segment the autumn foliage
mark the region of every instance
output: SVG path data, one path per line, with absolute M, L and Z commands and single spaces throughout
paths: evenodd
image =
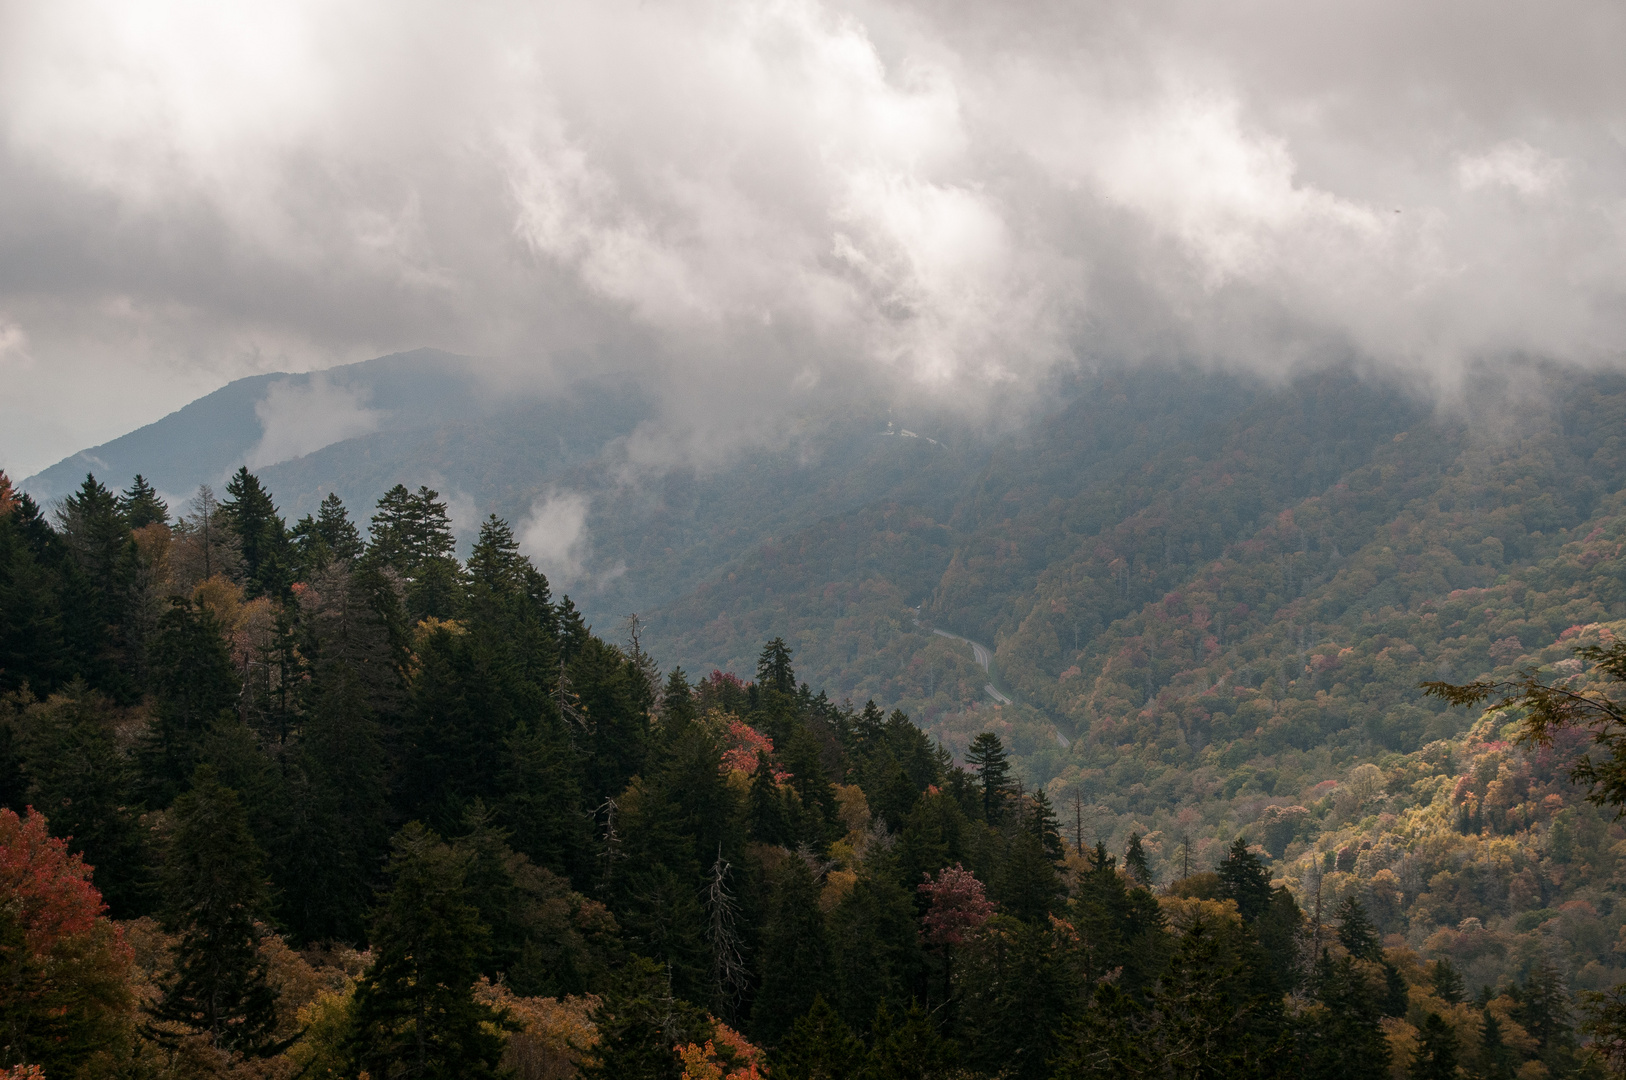
M 45 817 L 29 809 L 23 817 L 8 809 L 0 809 L 0 1018 L 0 1066 L 39 1065 L 63 1076 L 117 1042 L 127 1014 L 132 956 L 118 929 L 105 916 L 101 894 L 91 883 L 91 869 L 60 840 L 49 835 Z
M 993 913 L 993 906 L 987 899 L 983 884 L 970 872 L 957 863 L 953 868 L 945 868 L 933 879 L 929 879 L 916 888 L 929 898 L 930 908 L 922 918 L 925 938 L 929 944 L 940 946 L 956 946 L 962 944 L 967 934 L 982 926 Z
M 675 1047 L 676 1053 L 684 1065 L 683 1080 L 763 1080 L 769 1074 L 762 1062 L 763 1052 L 725 1024 L 716 1021 L 713 1037 L 702 1044 L 692 1043 Z

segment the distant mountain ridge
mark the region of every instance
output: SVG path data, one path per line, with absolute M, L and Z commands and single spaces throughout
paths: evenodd
M 376 414 L 380 426 L 418 429 L 491 411 L 493 404 L 478 378 L 479 360 L 434 349 L 424 348 L 315 372 L 262 374 L 236 380 L 154 422 L 104 444 L 83 450 L 22 481 L 19 486 L 41 501 L 50 501 L 74 490 L 88 471 L 122 483 L 139 471 L 160 490 L 174 496 L 189 496 L 201 484 L 218 485 L 226 474 L 243 464 L 266 437 L 264 409 L 275 389 L 310 391 L 314 386 L 350 396 L 359 407 Z

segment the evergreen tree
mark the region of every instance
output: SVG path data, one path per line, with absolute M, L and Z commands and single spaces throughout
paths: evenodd
M 1574 1016 L 1562 975 L 1550 959 L 1543 958 L 1531 971 L 1519 987 L 1514 1017 L 1537 1042 L 1539 1058 L 1548 1069 L 1556 1072 L 1568 1068 L 1575 1048 Z
M 1377 932 L 1356 896 L 1350 895 L 1342 902 L 1335 916 L 1339 920 L 1338 940 L 1351 955 L 1361 959 L 1377 962 L 1383 960 Z
M 57 511 L 58 530 L 69 557 L 65 565 L 62 593 L 65 635 L 68 647 L 78 656 L 77 670 L 95 687 L 126 703 L 134 699 L 136 688 L 131 677 L 130 648 L 126 627 L 136 575 L 137 552 L 116 496 L 88 473 L 79 490 L 65 498 Z
M 1436 1013 L 1429 1012 L 1419 1032 L 1419 1043 L 1412 1059 L 1409 1075 L 1413 1080 L 1458 1080 L 1456 1035 L 1449 1025 Z
M 796 691 L 795 677 L 791 664 L 791 651 L 781 637 L 776 637 L 765 645 L 759 657 L 757 668 L 757 686 L 787 696 L 794 695 Z
M 1225 858 L 1216 869 L 1219 875 L 1222 897 L 1235 901 L 1244 922 L 1252 923 L 1267 911 L 1271 902 L 1271 888 L 1269 874 L 1257 856 L 1250 852 L 1244 839 L 1238 838 L 1232 845 Z
M 57 835 L 71 839 L 70 849 L 80 853 L 95 870 L 97 882 L 112 912 L 123 919 L 143 914 L 150 909 L 149 851 L 137 817 L 139 808 L 130 761 L 119 745 L 116 729 L 119 718 L 111 702 L 76 679 L 59 694 L 29 707 L 21 716 L 20 765 L 27 787 L 15 804 L 52 807 L 51 830 Z
M 353 562 L 363 554 L 365 546 L 343 503 L 336 494 L 330 493 L 320 505 L 316 516 L 307 515 L 299 520 L 290 532 L 290 541 L 298 571 L 306 579 L 325 571 L 334 560 Z
M 162 877 L 165 928 L 178 936 L 175 973 L 154 1016 L 207 1034 L 218 1047 L 248 1053 L 267 1053 L 275 1018 L 276 993 L 267 982 L 267 967 L 258 950 L 267 903 L 262 860 L 236 793 L 220 784 L 208 765 L 199 768 L 191 790 L 177 799 L 171 810 L 171 824 Z
M 208 609 L 177 598 L 161 619 L 152 652 L 153 687 L 157 699 L 156 722 L 142 751 L 144 779 L 149 790 L 149 805 L 165 806 L 177 795 L 195 768 L 202 740 L 212 724 L 231 717 L 240 686 L 229 653 L 214 616 Z
M 370 541 L 367 557 L 376 564 L 393 568 L 406 583 L 406 609 L 412 622 L 431 616 L 444 619 L 454 616 L 461 598 L 462 571 L 453 555 L 456 547 L 446 503 L 438 501 L 439 493 L 423 486 L 414 494 L 398 483 L 381 498 L 370 526 Z
M 0 491 L 5 493 L 4 511 L 0 513 L 0 692 L 14 692 L 26 686 L 39 695 L 56 690 L 78 664 L 65 636 L 69 629 L 63 604 L 61 575 L 52 564 L 51 549 L 60 547 L 60 542 L 45 524 L 35 503 L 26 495 L 14 496 L 4 473 L 0 471 Z
M 1152 875 L 1139 832 L 1132 832 L 1125 851 L 1124 864 L 1126 872 L 1141 888 L 1150 888 L 1152 881 Z
M 1513 1050 L 1505 1044 L 1502 1034 L 1501 1024 L 1488 1007 L 1482 1010 L 1477 1076 L 1478 1080 L 1513 1080 L 1517 1072 L 1517 1061 Z
M 417 1077 L 444 1080 L 498 1076 L 507 1018 L 474 998 L 472 988 L 491 939 L 466 885 L 467 859 L 420 825 L 410 824 L 395 836 L 388 872 L 390 889 L 374 916 L 369 937 L 374 962 L 357 981 L 349 1050 L 355 1067 L 375 1077 Z
M 363 554 L 365 546 L 355 525 L 349 518 L 348 512 L 341 499 L 334 493 L 330 493 L 319 506 L 313 529 L 335 558 L 350 561 L 357 559 Z
M 167 524 L 169 519 L 168 506 L 158 495 L 156 491 L 142 475 L 136 474 L 130 487 L 123 492 L 119 502 L 119 508 L 127 526 L 133 530 L 156 524 Z
M 1002 816 L 1005 798 L 1010 792 L 1010 765 L 998 734 L 984 731 L 975 737 L 967 751 L 966 760 L 976 771 L 980 782 L 984 820 L 995 823 Z
M 823 916 L 818 905 L 819 887 L 805 859 L 795 855 L 787 858 L 775 877 L 770 910 L 763 930 L 758 968 L 760 987 L 752 1009 L 752 1030 L 769 1046 L 777 1045 L 788 1033 L 796 1018 L 809 1011 L 816 997 L 830 989 L 830 961 Z
M 637 957 L 624 967 L 594 1016 L 599 1037 L 593 1053 L 594 1061 L 581 1071 L 584 1080 L 684 1080 L 684 1065 L 674 1052 L 674 1046 L 706 1042 L 714 1028 L 704 1013 L 674 995 L 665 973 L 654 961 Z
M 1462 977 L 1453 964 L 1447 959 L 1440 959 L 1433 964 L 1429 974 L 1435 996 L 1450 1004 L 1459 1004 L 1466 1000 L 1466 989 Z
M 1042 845 L 1045 855 L 1053 862 L 1059 862 L 1065 857 L 1065 845 L 1063 841 L 1059 822 L 1046 792 L 1041 788 L 1036 790 L 1032 798 L 1032 807 L 1028 822 L 1030 829 Z
M 1317 1004 L 1300 1017 L 1296 1025 L 1302 1074 L 1330 1080 L 1382 1080 L 1390 1075 L 1391 1052 L 1381 1024 L 1386 994 L 1378 992 L 1355 958 L 1347 955 L 1334 958 L 1325 949 L 1314 965 L 1309 988 Z
M 878 1011 L 871 1029 L 871 1046 L 862 1076 L 867 1080 L 949 1080 L 959 1066 L 958 1048 L 954 1042 L 943 1037 L 930 1017 L 915 1002 L 900 1016 L 885 1004 Z
M 237 536 L 242 559 L 245 595 L 251 598 L 263 595 L 281 598 L 292 583 L 289 538 L 283 520 L 278 514 L 271 495 L 245 466 L 237 471 L 226 486 L 227 500 L 220 504 L 221 521 Z
M 820 993 L 808 1012 L 797 1020 L 778 1053 L 772 1058 L 772 1075 L 787 1080 L 845 1080 L 862 1075 L 866 1049 Z

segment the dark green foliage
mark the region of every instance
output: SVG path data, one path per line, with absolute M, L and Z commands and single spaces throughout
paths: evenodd
M 792 853 L 774 874 L 772 892 L 756 965 L 760 982 L 752 1013 L 751 1030 L 766 1046 L 776 1046 L 788 1033 L 796 1018 L 809 1011 L 816 997 L 833 989 L 830 954 L 822 914 L 818 906 L 818 885 L 806 859 Z
M 1065 915 L 1079 934 L 1080 960 L 1090 978 L 1108 977 L 1117 972 L 1114 985 L 1137 995 L 1153 984 L 1167 959 L 1164 940 L 1165 920 L 1155 898 L 1143 888 L 1136 887 L 1118 873 L 1103 845 L 1096 846 L 1088 869 L 1079 876 Z
M 156 697 L 156 721 L 141 755 L 149 805 L 166 806 L 192 774 L 204 736 L 213 724 L 230 719 L 238 698 L 239 682 L 219 626 L 210 610 L 176 597 L 160 620 L 151 653 L 152 687 Z
M 1309 984 L 1316 1003 L 1299 1016 L 1295 1025 L 1296 1053 L 1305 1074 L 1337 1080 L 1378 1080 L 1389 1075 L 1391 1053 L 1381 1025 L 1387 995 L 1380 970 L 1347 955 L 1335 958 L 1325 951 L 1315 964 Z
M 75 663 L 66 639 L 67 617 L 63 609 L 63 579 L 57 564 L 65 558 L 60 541 L 44 522 L 34 502 L 26 496 L 16 498 L 0 516 L 0 692 L 14 692 L 26 686 L 38 694 L 48 693 L 59 687 Z
M 1551 961 L 1544 959 L 1535 966 L 1514 994 L 1516 1002 L 1514 1017 L 1538 1043 L 1537 1056 L 1552 1071 L 1570 1067 L 1576 1044 L 1573 1009 L 1561 974 Z
M 28 804 L 48 814 L 52 834 L 72 838 L 71 845 L 96 872 L 95 880 L 112 912 L 119 917 L 133 917 L 151 910 L 150 846 L 140 818 L 134 771 L 115 734 L 120 712 L 108 699 L 75 680 L 60 694 L 16 712 L 3 730 L 15 734 L 21 790 L 7 803 L 19 811 Z
M 621 970 L 594 1017 L 600 1036 L 594 1052 L 598 1062 L 581 1072 L 585 1080 L 680 1080 L 683 1071 L 681 1061 L 673 1051 L 674 1046 L 705 1042 L 713 1029 L 705 1013 L 675 996 L 662 968 L 648 959 L 636 959 Z
M 1278 999 L 1248 993 L 1247 966 L 1233 936 L 1226 929 L 1199 922 L 1183 935 L 1165 970 L 1142 1004 L 1110 983 L 1098 987 L 1092 1007 L 1074 1022 L 1056 1057 L 1056 1080 L 1102 1076 L 1155 1076 L 1215 1078 L 1280 1075 L 1285 1064 L 1285 1026 Z
M 343 503 L 336 494 L 331 493 L 321 502 L 317 515 L 301 518 L 290 532 L 289 539 L 294 555 L 295 566 L 304 580 L 324 571 L 336 560 L 353 562 L 363 554 L 365 546 Z
M 119 507 L 127 526 L 133 530 L 156 524 L 167 524 L 169 520 L 169 508 L 148 481 L 138 473 L 129 488 L 125 489 L 119 501 Z
M 1250 852 L 1244 839 L 1238 838 L 1232 845 L 1225 859 L 1216 868 L 1220 879 L 1221 895 L 1236 902 L 1240 914 L 1245 922 L 1252 923 L 1268 910 L 1271 900 L 1270 877 L 1257 856 Z
M 793 1028 L 772 1060 L 772 1075 L 789 1080 L 848 1080 L 861 1075 L 866 1053 L 864 1046 L 821 994 L 817 996 L 810 1010 L 796 1021 Z
M 1437 1013 L 1429 1012 L 1419 1032 L 1419 1042 L 1410 1065 L 1409 1076 L 1414 1080 L 1456 1080 L 1458 1073 L 1456 1034 Z
M 240 468 L 226 486 L 227 499 L 220 504 L 221 521 L 238 539 L 242 558 L 245 594 L 250 598 L 261 595 L 280 596 L 286 593 L 292 582 L 292 555 L 287 530 L 269 493 L 246 467 Z
M 1152 883 L 1152 875 L 1141 840 L 1141 835 L 1137 832 L 1132 832 L 1126 848 L 1124 859 L 1125 870 L 1137 885 L 1148 889 Z
M 1467 994 L 1463 979 L 1453 964 L 1447 959 L 1441 959 L 1434 962 L 1430 970 L 1430 978 L 1435 996 L 1450 1004 L 1459 1004 L 1466 1000 Z
M 1062 838 L 1060 826 L 1051 802 L 1043 789 L 1038 789 L 1031 797 L 1031 805 L 1025 815 L 1030 830 L 1040 842 L 1047 857 L 1057 863 L 1065 856 L 1065 845 Z
M 868 867 L 828 918 L 833 996 L 843 1018 L 854 1027 L 864 1028 L 884 1001 L 899 1002 L 911 1000 L 926 973 L 913 895 L 898 882 L 889 859 L 877 859 L 877 865 Z
M 421 486 L 415 494 L 402 485 L 395 485 L 380 500 L 370 526 L 370 541 L 366 557 L 374 565 L 391 567 L 406 584 L 406 611 L 413 622 L 426 617 L 449 618 L 455 615 L 460 602 L 463 572 L 453 556 L 456 547 L 445 502 L 438 502 L 438 492 Z
M 208 1035 L 215 1046 L 247 1053 L 266 1052 L 275 1020 L 276 993 L 267 982 L 267 967 L 257 952 L 268 901 L 261 855 L 235 792 L 221 785 L 207 765 L 199 769 L 190 791 L 178 798 L 171 809 L 162 880 L 164 925 L 178 936 L 175 973 L 153 1015 Z
M 1381 959 L 1381 950 L 1377 933 L 1359 900 L 1353 896 L 1349 896 L 1342 902 L 1335 915 L 1339 925 L 1337 936 L 1340 944 L 1352 955 L 1360 959 L 1376 961 Z
M 958 1046 L 939 1032 L 933 1021 L 917 1003 L 900 1012 L 884 1004 L 878 1011 L 871 1029 L 870 1050 L 863 1070 L 859 1075 L 866 1080 L 947 1080 L 960 1065 Z
M 490 930 L 482 923 L 467 881 L 469 856 L 453 850 L 423 826 L 412 823 L 395 836 L 388 870 L 389 888 L 370 925 L 374 962 L 357 982 L 350 1047 L 353 1063 L 376 1077 L 412 1076 L 447 1080 L 497 1076 L 504 1040 L 498 1030 L 506 1019 L 474 999 L 471 988 L 490 949 Z
M 1517 1059 L 1513 1051 L 1504 1043 L 1500 1022 L 1487 1007 L 1482 1012 L 1477 1074 L 1480 1080 L 1512 1080 L 1517 1070 Z
M 62 545 L 68 556 L 59 563 L 65 644 L 79 658 L 75 667 L 91 684 L 123 702 L 133 697 L 130 663 L 132 648 L 128 624 L 136 576 L 136 549 L 116 496 L 88 473 L 79 490 L 65 498 L 56 513 Z
M 966 753 L 966 760 L 976 772 L 980 786 L 984 821 L 995 822 L 1002 815 L 1005 801 L 1010 792 L 1010 765 L 999 736 L 992 732 L 983 732 L 974 739 Z

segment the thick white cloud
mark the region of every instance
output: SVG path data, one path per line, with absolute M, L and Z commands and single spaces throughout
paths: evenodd
M 0 461 L 20 473 L 134 425 L 239 373 L 315 367 L 421 344 L 496 356 L 594 356 L 671 389 L 674 417 L 712 419 L 740 400 L 759 418 L 788 397 L 867 378 L 891 392 L 979 402 L 991 386 L 1020 391 L 1057 363 L 1182 356 L 1273 371 L 1339 358 L 1449 386 L 1474 362 L 1519 357 L 1616 364 L 1626 335 L 1625 14 L 1603 0 L 1432 4 L 1242 2 L 936 4 L 856 0 L 420 4 L 351 0 L 275 4 L 0 0 L 0 373 Z M 646 445 L 685 445 L 669 432 Z

